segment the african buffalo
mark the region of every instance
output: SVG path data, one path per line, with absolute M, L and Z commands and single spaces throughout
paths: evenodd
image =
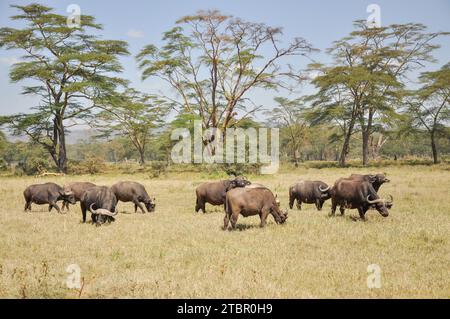
M 254 215 L 260 215 L 260 227 L 264 227 L 266 224 L 266 220 L 269 214 L 272 214 L 277 224 L 281 224 L 285 222 L 288 214 L 287 210 L 284 212 L 281 211 L 272 192 L 266 188 L 234 188 L 226 193 L 225 213 L 224 222 L 224 230 L 226 230 L 230 221 L 231 221 L 231 226 L 234 230 L 239 214 L 240 214 L 246 217 Z
M 83 223 L 87 222 L 86 221 L 86 213 L 88 209 L 91 213 L 92 223 L 98 226 L 102 224 L 107 222 L 109 223 L 115 220 L 114 217 L 118 212 L 116 208 L 117 202 L 116 196 L 114 194 L 111 189 L 106 186 L 95 186 L 85 191 L 81 199 L 80 204 L 81 209 L 82 213 Z
M 68 184 L 63 187 L 65 192 L 73 192 L 75 200 L 76 201 L 80 201 L 82 196 L 87 189 L 97 186 L 95 184 L 88 182 L 74 182 L 69 184 Z M 68 211 L 69 209 L 69 203 L 68 201 L 64 201 L 62 207 L 62 209 L 67 208 Z
M 244 187 L 251 184 L 251 182 L 245 179 L 246 178 L 237 177 L 229 180 L 223 180 L 215 182 L 207 182 L 200 185 L 196 188 L 196 202 L 195 211 L 197 212 L 201 209 L 205 214 L 205 204 L 208 203 L 212 205 L 221 205 L 225 204 L 225 199 L 226 193 L 230 190 L 234 188 L 240 187 Z
M 351 174 L 349 178 L 350 179 L 362 181 L 366 181 L 372 184 L 372 185 L 377 193 L 382 184 L 386 182 L 390 182 L 390 180 L 386 178 L 387 177 L 383 174 L 369 174 L 365 175 L 359 174 Z
M 387 217 L 389 213 L 388 209 L 392 207 L 393 203 L 393 199 L 391 195 L 389 200 L 381 199 L 370 182 L 366 181 L 353 180 L 341 178 L 335 182 L 334 186 L 330 190 L 332 205 L 331 216 L 335 215 L 336 208 L 339 204 L 341 215 L 343 215 L 346 208 L 351 209 L 358 209 L 361 220 L 365 220 L 365 214 L 369 208 L 375 208 L 383 217 Z
M 54 183 L 46 183 L 44 184 L 37 184 L 29 186 L 26 188 L 23 194 L 25 199 L 25 205 L 24 210 L 27 211 L 27 210 L 31 211 L 31 203 L 40 204 L 49 204 L 49 211 L 54 208 L 60 213 L 62 213 L 56 202 L 60 200 L 71 202 L 69 203 L 75 204 L 75 200 L 74 196 L 72 192 L 67 192 L 60 186 Z
M 314 204 L 319 212 L 322 208 L 324 202 L 330 198 L 329 192 L 330 188 L 327 184 L 321 181 L 317 181 L 301 180 L 289 188 L 289 207 L 292 209 L 295 201 L 297 201 L 297 208 L 301 210 L 301 203 Z
M 115 195 L 118 201 L 127 202 L 133 202 L 135 206 L 135 214 L 137 211 L 138 206 L 144 214 L 146 212 L 141 204 L 141 201 L 145 206 L 149 213 L 155 211 L 155 198 L 151 199 L 148 194 L 143 185 L 139 183 L 130 181 L 122 181 L 112 185 L 111 189 Z

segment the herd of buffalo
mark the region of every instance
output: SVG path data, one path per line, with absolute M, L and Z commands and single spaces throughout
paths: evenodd
M 65 207 L 69 211 L 69 204 L 75 204 L 79 200 L 82 213 L 82 221 L 86 223 L 86 214 L 88 210 L 91 214 L 92 223 L 98 226 L 115 220 L 114 216 L 118 214 L 117 206 L 118 201 L 135 203 L 135 214 L 138 208 L 144 213 L 155 211 L 155 199 L 150 197 L 142 184 L 130 181 L 121 181 L 109 187 L 105 186 L 98 186 L 89 182 L 74 182 L 62 187 L 54 183 L 37 184 L 27 187 L 24 192 L 25 204 L 25 211 L 31 210 L 31 203 L 40 204 L 48 204 L 50 212 L 54 207 L 60 214 Z M 353 174 L 347 178 L 339 178 L 332 187 L 321 181 L 301 180 L 289 187 L 289 206 L 291 210 L 296 200 L 297 209 L 301 209 L 302 203 L 315 204 L 317 209 L 321 210 L 325 201 L 331 198 L 331 215 L 335 214 L 338 205 L 342 216 L 347 209 L 357 209 L 361 220 L 365 220 L 365 214 L 369 208 L 375 208 L 382 216 L 387 217 L 393 204 L 392 196 L 388 199 L 380 198 L 377 192 L 382 184 L 389 181 L 384 174 L 365 175 Z M 261 222 L 259 226 L 264 227 L 269 213 L 273 216 L 276 223 L 281 224 L 285 222 L 288 216 L 288 210 L 280 210 L 280 202 L 270 189 L 261 184 L 249 182 L 245 177 L 236 177 L 232 179 L 203 183 L 196 188 L 196 199 L 195 212 L 201 211 L 206 212 L 205 207 L 206 203 L 213 205 L 223 205 L 225 210 L 224 229 L 228 229 L 229 223 L 234 230 L 239 215 L 246 217 L 259 214 Z M 62 209 L 57 205 L 57 201 L 63 201 Z

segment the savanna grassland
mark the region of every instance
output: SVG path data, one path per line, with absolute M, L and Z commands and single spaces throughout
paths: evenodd
M 59 297 L 69 298 L 132 297 L 167 298 L 241 298 L 314 298 L 318 297 L 393 298 L 450 297 L 450 171 L 448 165 L 434 166 L 414 166 L 388 167 L 374 170 L 386 172 L 392 183 L 381 186 L 381 196 L 393 194 L 394 204 L 389 217 L 384 218 L 375 211 L 367 212 L 368 221 L 364 222 L 352 220 L 358 215 L 356 210 L 347 211 L 345 216 L 328 217 L 330 202 L 326 202 L 322 211 L 318 212 L 313 205 L 304 205 L 302 211 L 291 210 L 286 224 L 277 226 L 270 215 L 266 229 L 259 229 L 259 217 L 239 218 L 237 231 L 225 231 L 221 229 L 224 214 L 221 207 L 207 206 L 208 214 L 194 213 L 195 196 L 194 189 L 199 183 L 215 178 L 205 173 L 172 173 L 153 179 L 145 175 L 118 175 L 74 176 L 41 178 L 29 177 L 0 178 L 0 297 L 48 298 Z M 70 214 L 62 215 L 47 211 L 47 206 L 32 205 L 32 213 L 24 213 L 23 189 L 29 184 L 50 181 L 60 184 L 80 180 L 90 180 L 97 184 L 110 185 L 119 180 L 135 180 L 144 184 L 151 196 L 156 196 L 156 212 L 149 214 L 134 214 L 133 203 L 120 203 L 116 222 L 108 226 L 96 227 L 90 224 L 82 224 L 79 206 L 71 206 Z M 299 178 L 318 179 L 331 183 L 339 177 L 369 170 L 328 168 L 324 169 L 299 168 L 293 171 L 282 170 L 275 176 L 247 176 L 254 181 L 263 183 L 277 193 L 283 208 L 288 207 L 288 186 Z M 67 267 L 72 264 L 80 265 L 83 289 L 70 289 L 66 287 Z M 381 288 L 369 289 L 367 285 L 367 266 L 374 263 L 381 267 Z

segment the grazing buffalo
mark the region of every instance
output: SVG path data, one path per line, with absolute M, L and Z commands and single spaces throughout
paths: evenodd
M 261 189 L 268 189 L 268 187 L 262 184 L 258 183 L 252 183 L 250 184 L 245 186 L 245 188 L 249 189 L 247 188 L 254 189 L 254 188 Z M 277 197 L 277 194 L 275 194 L 275 197 L 277 205 L 280 206 L 280 202 Z
M 351 209 L 358 209 L 361 220 L 365 220 L 365 214 L 369 208 L 375 208 L 383 217 L 387 217 L 389 213 L 388 209 L 392 207 L 393 203 L 393 199 L 391 195 L 389 200 L 381 199 L 378 195 L 371 183 L 367 181 L 363 181 L 347 179 L 342 178 L 336 181 L 330 191 L 332 203 L 331 215 L 335 216 L 336 207 L 340 206 L 341 215 L 343 215 L 346 208 Z
M 95 184 L 88 182 L 74 182 L 64 186 L 64 191 L 67 192 L 72 192 L 76 201 L 80 201 L 82 196 L 87 189 L 97 186 Z M 69 203 L 68 201 L 64 201 L 62 207 L 62 209 L 67 208 L 68 211 L 69 209 Z
M 201 209 L 205 214 L 205 204 L 208 203 L 212 205 L 221 205 L 225 204 L 225 199 L 226 193 L 230 190 L 234 188 L 240 187 L 244 187 L 251 184 L 251 182 L 245 179 L 246 178 L 237 177 L 230 180 L 223 180 L 215 182 L 210 182 L 204 183 L 200 185 L 196 188 L 196 202 L 195 211 L 197 212 Z
M 54 183 L 46 183 L 44 184 L 37 184 L 29 186 L 26 188 L 23 194 L 25 199 L 25 211 L 30 210 L 31 212 L 31 203 L 39 204 L 40 205 L 45 204 L 49 204 L 49 211 L 54 208 L 60 213 L 62 213 L 56 202 L 60 200 L 71 202 L 69 203 L 75 204 L 76 202 L 74 196 L 72 192 L 67 192 L 60 186 Z
M 115 195 L 118 201 L 127 202 L 133 202 L 135 206 L 135 214 L 137 211 L 138 206 L 142 212 L 142 213 L 146 213 L 141 203 L 143 202 L 148 212 L 153 212 L 155 209 L 155 198 L 151 199 L 148 194 L 143 185 L 139 183 L 130 181 L 122 181 L 112 185 L 111 189 Z
M 116 196 L 114 194 L 111 189 L 105 186 L 95 186 L 85 191 L 81 199 L 80 204 L 82 213 L 83 223 L 87 222 L 86 221 L 86 213 L 88 209 L 91 213 L 92 223 L 98 226 L 105 223 L 109 223 L 115 221 L 114 217 L 118 212 L 116 208 L 117 202 Z
M 260 227 L 264 227 L 266 224 L 266 220 L 269 214 L 273 216 L 277 224 L 281 224 L 285 222 L 288 216 L 287 210 L 284 212 L 281 211 L 272 192 L 266 188 L 235 188 L 227 192 L 226 197 L 224 225 L 224 230 L 228 228 L 228 225 L 231 220 L 231 226 L 234 230 L 239 214 L 240 214 L 246 217 L 254 215 L 260 215 Z
M 379 189 L 383 183 L 390 182 L 390 180 L 386 178 L 387 177 L 383 174 L 377 174 L 373 175 L 373 174 L 368 175 L 356 174 L 351 174 L 350 179 L 362 181 L 366 181 L 372 184 L 372 185 L 377 193 Z
M 317 181 L 301 180 L 289 188 L 289 207 L 292 209 L 295 201 L 297 201 L 297 208 L 301 210 L 301 203 L 314 204 L 319 212 L 322 208 L 324 202 L 330 198 L 330 193 L 329 195 L 330 188 L 327 184 L 321 181 Z

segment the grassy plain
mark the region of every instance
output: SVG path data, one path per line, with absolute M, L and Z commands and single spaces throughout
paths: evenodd
M 194 189 L 201 182 L 214 179 L 205 173 L 172 173 L 153 179 L 144 174 L 49 177 L 9 177 L 0 179 L 0 297 L 47 298 L 61 297 L 66 298 L 134 297 L 157 298 L 314 298 L 318 297 L 391 298 L 450 297 L 450 170 L 448 165 L 435 166 L 407 166 L 378 168 L 374 171 L 385 171 L 392 182 L 381 187 L 381 195 L 393 194 L 394 204 L 389 217 L 384 218 L 375 211 L 368 211 L 368 222 L 353 221 L 358 212 L 348 210 L 345 217 L 328 217 L 330 202 L 326 202 L 322 211 L 318 212 L 313 205 L 304 205 L 302 211 L 290 210 L 286 225 L 277 225 L 269 216 L 267 228 L 259 229 L 259 217 L 239 218 L 237 231 L 225 231 L 221 229 L 224 214 L 221 207 L 207 206 L 208 214 L 194 213 L 195 196 Z M 108 226 L 96 227 L 90 224 L 82 224 L 79 206 L 71 206 L 70 214 L 62 215 L 47 212 L 47 206 L 32 205 L 32 213 L 23 213 L 23 190 L 28 184 L 52 181 L 61 184 L 78 180 L 88 180 L 101 185 L 110 185 L 119 180 L 135 180 L 144 184 L 151 195 L 157 198 L 156 212 L 151 214 L 133 214 L 133 204 L 120 203 L 116 222 Z M 300 178 L 322 180 L 330 184 L 339 177 L 368 170 L 331 168 L 321 169 L 299 168 L 295 170 L 282 170 L 274 176 L 247 176 L 254 181 L 263 183 L 277 193 L 284 209 L 288 203 L 288 186 Z M 68 289 L 66 283 L 67 267 L 72 264 L 79 264 L 83 285 L 81 289 Z M 367 285 L 368 269 L 369 264 L 378 264 L 381 269 L 381 288 L 369 289 Z

